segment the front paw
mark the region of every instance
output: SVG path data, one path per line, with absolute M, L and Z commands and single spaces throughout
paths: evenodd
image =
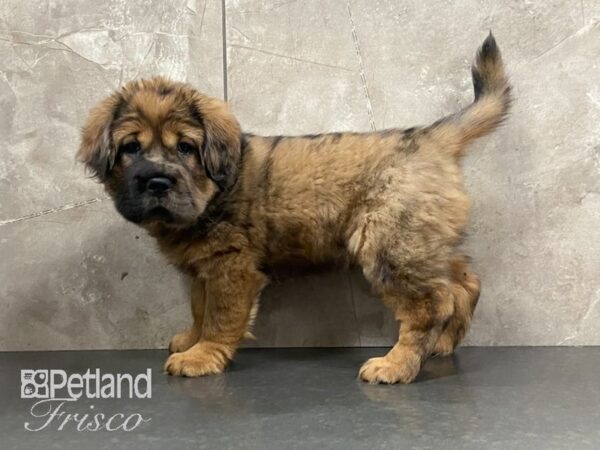
M 165 370 L 168 374 L 176 376 L 195 377 L 217 374 L 222 373 L 231 357 L 233 352 L 229 347 L 219 344 L 207 342 L 200 342 L 183 352 L 170 355 L 165 364 Z
M 199 341 L 198 333 L 191 329 L 186 331 L 176 334 L 172 339 L 169 346 L 169 353 L 177 353 L 184 352 L 189 349 Z
M 420 369 L 420 364 L 410 363 L 409 361 L 403 362 L 395 362 L 384 356 L 372 358 L 366 361 L 361 368 L 359 372 L 359 377 L 364 381 L 373 384 L 394 384 L 399 382 L 405 384 L 412 382 L 417 375 Z

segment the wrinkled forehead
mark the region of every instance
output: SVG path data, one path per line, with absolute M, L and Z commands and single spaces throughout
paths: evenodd
M 136 139 L 144 146 L 159 144 L 169 147 L 173 147 L 181 140 L 185 138 L 199 144 L 203 141 L 204 135 L 202 120 L 191 98 L 191 94 L 173 89 L 157 88 L 158 89 L 147 88 L 134 91 L 123 97 L 123 102 L 115 116 L 112 128 L 113 141 L 117 146 Z

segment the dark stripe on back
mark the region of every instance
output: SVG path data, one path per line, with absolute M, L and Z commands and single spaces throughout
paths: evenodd
M 273 137 L 272 138 L 271 147 L 271 151 L 275 150 L 275 149 L 281 140 L 284 139 L 284 136 L 275 136 Z
M 164 97 L 170 95 L 174 93 L 174 91 L 173 87 L 164 85 L 162 86 L 160 86 L 157 91 L 158 95 Z

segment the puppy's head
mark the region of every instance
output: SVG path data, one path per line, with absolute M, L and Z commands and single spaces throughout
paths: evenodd
M 144 226 L 159 224 L 169 227 L 182 228 L 193 225 L 201 216 L 210 200 L 220 191 L 227 191 L 236 182 L 240 157 L 240 126 L 222 101 L 205 96 L 188 85 L 158 77 L 148 80 L 132 81 L 103 101 L 92 110 L 84 129 L 78 157 L 103 184 L 113 199 L 117 209 L 126 219 Z

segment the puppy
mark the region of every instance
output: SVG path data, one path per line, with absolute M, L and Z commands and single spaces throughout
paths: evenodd
M 359 265 L 368 281 L 401 323 L 398 342 L 385 356 L 367 360 L 359 371 L 360 379 L 372 383 L 411 383 L 429 354 L 450 354 L 468 330 L 481 286 L 458 247 L 468 221 L 469 205 L 459 161 L 472 140 L 492 132 L 505 118 L 510 104 L 510 88 L 495 39 L 490 34 L 479 49 L 472 70 L 475 99 L 470 106 L 429 126 L 364 133 L 334 133 L 300 136 L 259 136 L 243 132 L 224 102 L 204 95 L 188 85 L 160 77 L 130 82 L 93 109 L 85 126 L 78 157 L 103 184 L 121 216 L 149 231 L 169 261 L 192 277 L 191 300 L 193 326 L 172 339 L 165 369 L 169 374 L 193 377 L 221 373 L 250 329 L 257 311 L 258 297 L 267 283 L 266 269 L 298 260 Z

